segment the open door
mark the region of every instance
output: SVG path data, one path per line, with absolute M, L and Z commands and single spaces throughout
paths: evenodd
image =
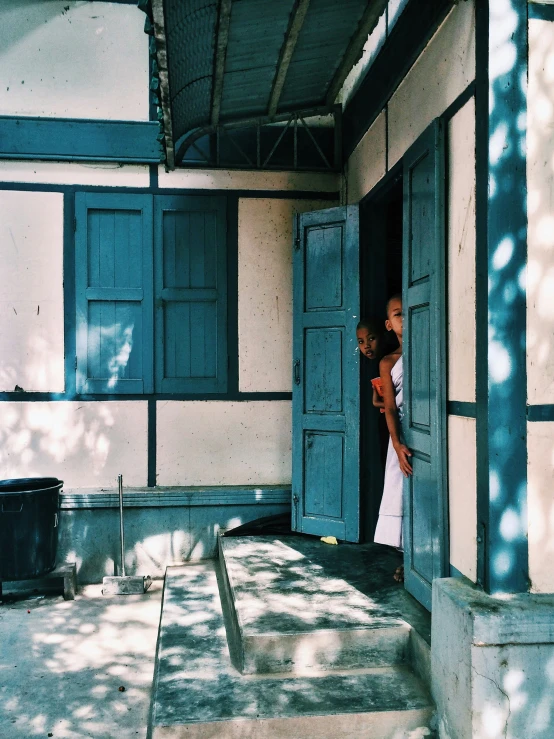
M 404 505 L 405 584 L 408 591 L 430 610 L 432 580 L 449 575 L 448 529 L 446 466 L 446 326 L 445 316 L 444 141 L 441 121 L 436 120 L 422 135 L 404 156 L 403 310 L 404 314 L 403 347 L 404 375 L 404 412 L 403 429 L 407 445 L 412 451 L 413 475 L 405 482 Z
M 294 283 L 293 304 L 293 483 L 292 530 L 315 535 L 333 535 L 342 540 L 357 542 L 359 538 L 359 368 L 356 328 L 359 317 L 359 229 L 358 206 L 349 206 L 302 214 L 296 220 L 293 266 Z

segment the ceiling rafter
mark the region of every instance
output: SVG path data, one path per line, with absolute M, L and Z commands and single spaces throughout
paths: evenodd
M 156 42 L 156 55 L 159 73 L 160 86 L 159 91 L 160 100 L 163 116 L 163 120 L 166 154 L 166 165 L 169 170 L 175 169 L 175 159 L 171 105 L 167 59 L 167 51 L 163 0 L 151 0 L 153 23 Z
M 377 24 L 378 20 L 385 10 L 389 0 L 369 0 L 368 4 L 360 21 L 357 29 L 352 37 L 341 62 L 327 90 L 325 102 L 328 107 L 334 104 L 338 94 L 342 87 L 347 76 L 352 68 L 361 56 L 366 40 Z
M 276 114 L 289 67 L 296 45 L 302 27 L 305 19 L 310 2 L 310 0 L 297 0 L 293 9 L 280 55 L 275 76 L 273 81 L 268 108 L 268 116 L 271 117 Z
M 225 65 L 229 36 L 229 32 L 232 4 L 232 0 L 220 0 L 218 16 L 218 24 L 214 70 L 213 93 L 212 97 L 211 120 L 211 125 L 218 126 L 221 108 L 223 88 Z

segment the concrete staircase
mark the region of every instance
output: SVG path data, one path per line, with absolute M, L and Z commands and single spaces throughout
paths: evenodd
M 150 739 L 182 737 L 230 739 L 284 737 L 299 739 L 310 737 L 343 737 L 381 739 L 419 739 L 431 735 L 430 726 L 434 708 L 424 681 L 428 666 L 427 646 L 387 600 L 368 597 L 344 579 L 331 576 L 313 557 L 321 543 L 299 537 L 254 537 L 220 538 L 220 561 L 167 569 L 158 643 L 149 731 Z

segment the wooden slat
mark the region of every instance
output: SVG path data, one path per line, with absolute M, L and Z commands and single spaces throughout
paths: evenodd
M 276 114 L 279 102 L 292 56 L 309 6 L 310 0 L 297 0 L 290 19 L 289 26 L 286 33 L 272 87 L 268 109 L 268 116 L 272 117 Z
M 211 124 L 217 126 L 219 121 L 223 88 L 225 65 L 229 34 L 232 0 L 220 0 L 218 16 L 218 25 L 214 71 L 212 102 Z

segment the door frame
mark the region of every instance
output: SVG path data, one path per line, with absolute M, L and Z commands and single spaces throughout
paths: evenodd
M 360 201 L 360 260 L 359 269 L 360 291 L 360 316 L 378 316 L 384 313 L 384 306 L 388 296 L 385 277 L 386 271 L 386 261 L 384 243 L 384 222 L 382 206 L 390 200 L 393 191 L 402 181 L 402 162 L 398 162 Z M 374 464 L 364 464 L 364 449 L 379 449 L 380 443 L 377 414 L 371 413 L 369 418 L 363 420 L 360 416 L 360 508 L 362 541 L 372 542 L 377 522 L 384 481 L 384 470 Z M 371 405 L 371 391 L 364 373 L 364 368 L 360 362 L 360 408 L 364 409 Z M 363 279 L 369 276 L 369 284 L 364 284 Z
M 360 303 L 362 310 L 368 310 L 364 295 L 371 291 L 376 297 L 374 303 L 383 299 L 383 271 L 385 250 L 383 239 L 376 250 L 368 247 L 373 239 L 377 240 L 382 239 L 381 226 L 377 224 L 378 219 L 372 220 L 372 211 L 378 210 L 380 205 L 389 197 L 394 186 L 402 179 L 406 153 L 360 201 L 360 282 L 362 275 L 369 275 L 369 284 L 361 286 Z M 444 558 L 449 560 L 445 564 L 447 572 L 441 576 L 449 576 L 450 531 L 448 509 L 448 435 L 447 386 L 446 381 L 442 386 L 440 405 L 443 418 L 443 438 L 441 442 L 441 482 L 442 496 L 440 507 L 444 514 L 440 522 L 442 526 L 441 536 L 444 543 Z M 444 254 L 439 270 L 438 310 L 445 328 L 441 333 L 444 344 L 441 348 L 441 353 L 444 358 L 443 364 L 447 373 L 448 359 L 447 313 L 448 251 L 447 232 L 446 228 L 448 213 L 448 184 L 446 174 L 444 181 L 445 192 L 442 201 L 443 211 L 441 215 L 444 231 Z M 406 539 L 411 538 L 410 526 L 404 526 L 403 534 Z M 406 243 L 402 244 L 402 255 L 403 265 L 407 257 Z M 445 135 L 444 139 L 445 153 L 444 163 L 447 172 L 447 140 Z M 364 265 L 362 261 L 366 252 L 371 262 Z M 403 201 L 402 213 L 405 218 L 407 204 Z M 377 484 L 374 476 L 370 481 L 370 486 Z M 371 441 L 378 444 L 378 439 L 376 435 Z M 405 562 L 408 546 L 404 545 Z M 404 489 L 405 506 L 407 492 L 405 484 Z M 440 118 L 444 126 L 444 115 Z

